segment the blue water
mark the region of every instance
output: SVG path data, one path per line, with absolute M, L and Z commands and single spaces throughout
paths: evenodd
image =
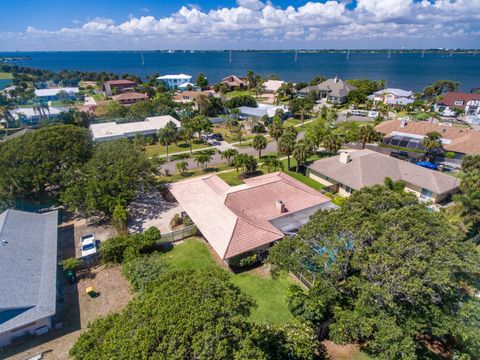
M 12 81 L 8 79 L 9 80 L 0 80 L 0 90 L 1 90 L 8 86 L 12 83 Z
M 296 62 L 292 53 L 242 52 L 232 52 L 232 63 L 229 62 L 229 53 L 225 52 L 166 53 L 156 52 L 144 52 L 145 67 L 141 67 L 141 52 L 64 52 L 0 53 L 0 55 L 13 55 L 32 56 L 31 60 L 16 61 L 15 64 L 56 71 L 64 69 L 86 71 L 104 71 L 118 73 L 132 73 L 144 77 L 155 72 L 162 74 L 177 73 L 186 73 L 195 76 L 204 71 L 211 83 L 216 82 L 227 75 L 234 74 L 243 75 L 248 70 L 253 70 L 263 75 L 276 74 L 283 80 L 305 82 L 317 75 L 328 77 L 338 76 L 344 79 L 384 79 L 389 87 L 396 87 L 418 91 L 437 80 L 444 79 L 460 81 L 462 90 L 468 91 L 473 88 L 480 87 L 480 55 L 464 54 L 425 54 L 423 59 L 420 54 L 392 54 L 390 59 L 386 54 L 351 53 L 349 59 L 343 53 L 325 53 L 311 54 L 299 53 Z

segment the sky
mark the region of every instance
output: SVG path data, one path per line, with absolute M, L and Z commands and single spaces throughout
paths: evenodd
M 79 1 L 37 0 L 0 0 L 1 17 L 0 24 L 0 51 L 85 50 L 142 50 L 175 49 L 211 50 L 220 49 L 350 49 L 401 48 L 480 48 L 480 0 L 264 0 L 193 0 L 187 2 L 156 0 L 83 0 Z

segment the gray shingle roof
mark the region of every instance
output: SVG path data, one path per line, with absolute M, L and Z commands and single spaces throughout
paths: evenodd
M 317 85 L 309 86 L 300 90 L 299 92 L 305 94 L 315 90 L 321 92 L 327 92 L 329 96 L 339 97 L 343 97 L 347 96 L 349 92 L 356 89 L 356 87 L 347 83 L 344 80 L 336 78 L 325 80 L 325 81 Z
M 346 185 L 356 190 L 366 186 L 371 186 L 384 183 L 384 178 L 389 177 L 395 181 L 402 180 L 408 183 L 431 191 L 438 194 L 443 194 L 458 188 L 459 182 L 457 178 L 418 166 L 405 161 L 381 154 L 371 150 L 366 149 L 350 153 L 351 161 L 346 164 L 339 161 L 340 156 L 336 156 L 316 161 L 309 168 L 315 172 L 328 177 L 339 183 Z
M 58 212 L 54 211 L 42 214 L 19 211 L 10 209 L 0 214 L 0 333 L 14 329 L 18 327 L 55 314 L 56 310 L 57 241 L 58 221 Z

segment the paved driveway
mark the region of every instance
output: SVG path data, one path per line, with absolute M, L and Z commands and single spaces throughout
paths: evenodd
M 163 235 L 171 231 L 169 224 L 175 214 L 179 214 L 184 210 L 177 202 L 169 202 L 165 200 L 158 190 L 155 189 L 150 192 L 141 194 L 130 206 L 129 211 L 129 217 L 128 226 L 130 232 L 142 232 L 153 226 L 157 227 Z

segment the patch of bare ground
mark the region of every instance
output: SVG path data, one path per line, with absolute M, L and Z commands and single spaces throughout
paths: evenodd
M 4 353 L 0 353 L 0 358 L 16 360 L 24 360 L 35 355 L 42 353 L 44 359 L 64 360 L 69 358 L 68 352 L 83 331 L 87 328 L 88 324 L 92 322 L 97 318 L 113 312 L 120 312 L 132 298 L 133 294 L 127 281 L 122 275 L 120 265 L 109 265 L 97 267 L 81 275 L 78 284 L 68 284 L 61 274 L 62 298 L 57 307 L 57 318 L 62 324 L 62 328 L 54 330 L 43 336 L 27 339 L 23 342 L 7 347 Z M 93 298 L 86 294 L 85 289 L 91 286 L 99 295 Z

